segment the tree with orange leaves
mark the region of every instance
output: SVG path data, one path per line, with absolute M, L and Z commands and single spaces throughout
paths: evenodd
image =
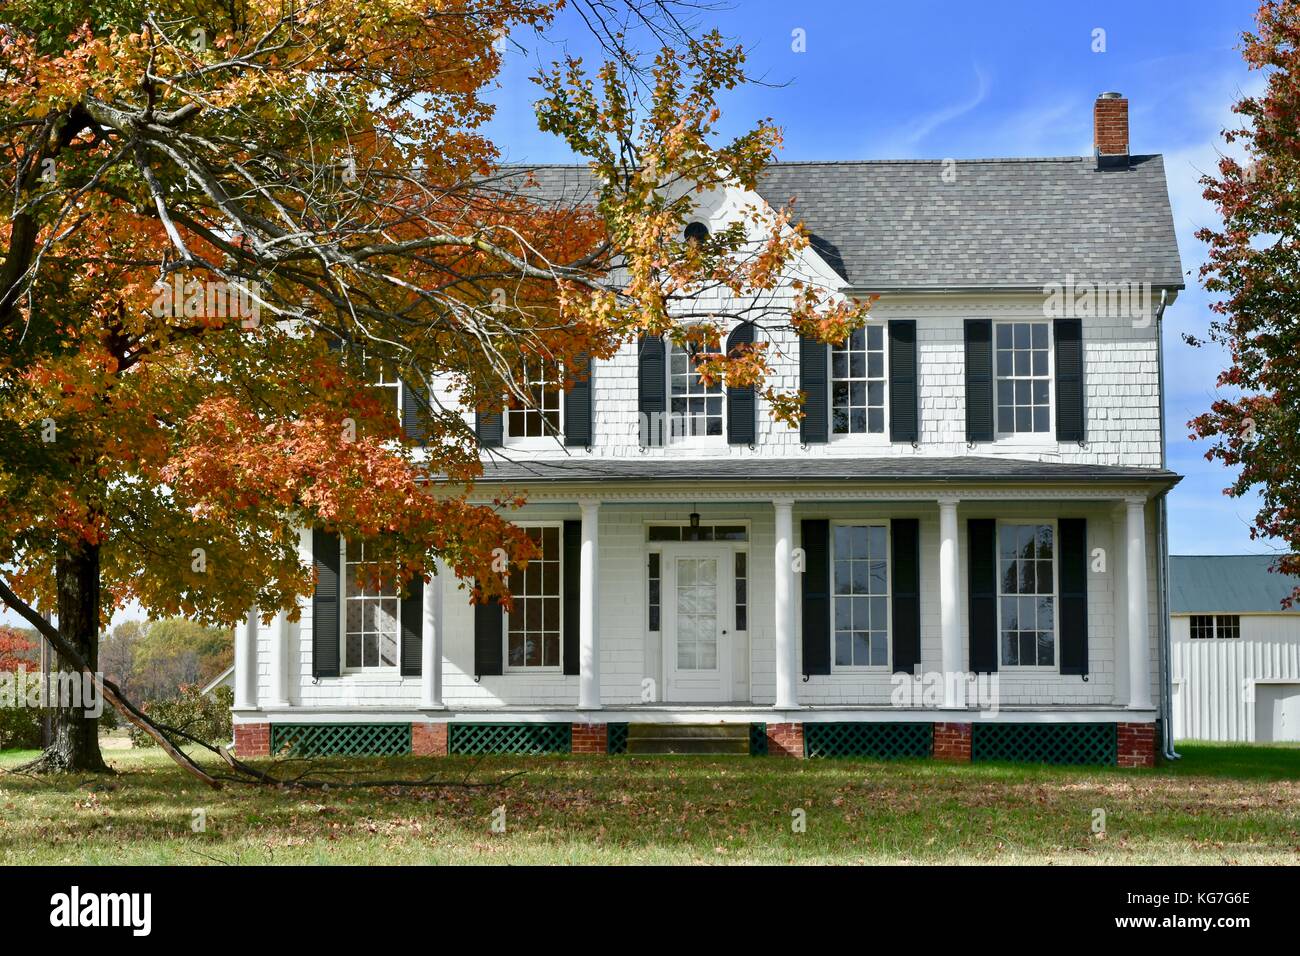
M 564 4 L 487 0 L 234 0 L 101 0 L 70 21 L 55 0 L 12 0 L 0 15 L 0 144 L 5 202 L 0 219 L 0 597 L 52 640 L 64 667 L 95 672 L 97 634 L 116 608 L 135 600 L 156 616 L 180 614 L 228 626 L 252 608 L 293 613 L 314 584 L 296 549 L 302 526 L 374 541 L 379 572 L 403 580 L 432 574 L 436 557 L 475 585 L 475 599 L 510 596 L 491 555 L 497 547 L 526 563 L 530 545 L 508 519 L 513 500 L 483 507 L 468 500 L 481 464 L 465 412 L 533 402 L 523 366 L 560 363 L 579 353 L 606 358 L 638 334 L 701 335 L 682 320 L 707 315 L 713 344 L 736 317 L 838 342 L 866 311 L 801 282 L 794 307 L 770 305 L 807 239 L 782 210 L 748 209 L 734 227 L 688 243 L 681 232 L 698 190 L 752 185 L 779 142 L 768 122 L 729 142 L 718 143 L 719 93 L 744 81 L 744 52 L 715 34 L 692 36 L 665 0 L 625 0 L 627 17 L 649 26 L 658 47 L 647 60 L 617 28 L 598 29 L 607 59 L 592 75 L 572 59 L 539 74 L 538 122 L 590 162 L 599 197 L 581 208 L 539 201 L 517 171 L 497 167 L 498 148 L 481 131 L 491 111 L 482 94 L 500 69 L 502 38 L 551 27 Z M 103 770 L 93 719 L 61 709 L 45 768 Z M 766 368 L 761 345 L 730 355 L 704 354 L 701 372 L 732 385 L 761 384 Z M 393 408 L 372 385 L 377 368 L 421 396 L 421 449 L 405 438 Z M 101 682 L 109 700 L 209 783 L 216 778 L 174 747 L 185 736 L 154 725 L 109 682 Z M 766 389 L 777 415 L 796 421 L 800 398 Z M 608 23 L 611 6 L 577 1 L 588 24 Z M 59 611 L 55 629 L 32 610 L 36 600 Z
M 1256 30 L 1243 36 L 1243 54 L 1249 68 L 1263 71 L 1267 81 L 1262 95 L 1242 98 L 1233 108 L 1242 123 L 1224 132 L 1225 142 L 1243 144 L 1246 162 L 1225 155 L 1219 162 L 1218 176 L 1203 177 L 1204 196 L 1215 204 L 1224 222 L 1220 228 L 1202 227 L 1196 237 L 1208 244 L 1208 259 L 1199 272 L 1206 290 L 1219 297 L 1211 307 L 1216 316 L 1209 329 L 1209 339 L 1225 347 L 1231 358 L 1217 383 L 1230 390 L 1189 423 L 1193 437 L 1212 441 L 1205 457 L 1239 469 L 1225 493 L 1239 497 L 1257 488 L 1262 498 L 1250 536 L 1278 541 L 1284 546 L 1272 570 L 1300 576 L 1300 323 L 1300 131 L 1300 0 L 1266 0 L 1258 10 Z M 1299 588 L 1283 602 L 1288 608 L 1300 599 Z

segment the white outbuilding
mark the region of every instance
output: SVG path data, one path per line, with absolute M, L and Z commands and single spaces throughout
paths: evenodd
M 1255 742 L 1300 741 L 1300 603 L 1288 610 L 1281 603 L 1300 583 L 1298 579 L 1269 571 L 1274 559 L 1267 555 L 1233 555 L 1225 556 L 1170 556 L 1170 585 L 1174 739 Z

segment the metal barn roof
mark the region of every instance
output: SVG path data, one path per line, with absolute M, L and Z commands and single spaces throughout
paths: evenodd
M 1221 612 L 1230 613 L 1300 613 L 1300 607 L 1284 612 L 1280 602 L 1300 585 L 1300 579 L 1269 571 L 1276 558 L 1270 555 L 1175 555 L 1170 557 L 1170 599 L 1171 613 L 1177 614 Z

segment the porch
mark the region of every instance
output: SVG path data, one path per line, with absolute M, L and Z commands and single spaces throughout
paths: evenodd
M 241 628 L 236 676 L 236 718 L 353 719 L 382 714 L 438 719 L 688 722 L 701 713 L 721 721 L 913 720 L 916 716 L 1024 714 L 1027 719 L 1154 719 L 1158 623 L 1152 497 L 1172 480 L 1168 473 L 1131 469 L 967 459 L 958 474 L 931 459 L 925 474 L 893 475 L 878 461 L 866 475 L 861 461 L 830 463 L 844 474 L 814 470 L 803 478 L 763 473 L 772 463 L 754 460 L 749 481 L 722 473 L 715 463 L 663 462 L 675 471 L 638 480 L 608 473 L 609 461 L 590 474 L 553 462 L 539 474 L 493 476 L 514 492 L 526 484 L 529 504 L 518 513 L 519 524 L 562 529 L 573 542 L 563 561 L 576 572 L 562 597 L 563 641 L 573 667 L 511 659 L 510 628 L 499 620 L 496 667 L 484 668 L 480 620 L 455 580 L 443 573 L 424 589 L 418 638 L 419 668 L 350 672 L 319 680 L 312 677 L 313 608 L 305 605 L 301 623 Z M 1049 555 L 1051 626 L 1035 633 L 1051 655 L 1026 666 L 1005 660 L 998 645 L 974 647 L 972 620 L 997 620 L 999 593 L 976 594 L 971 551 L 991 547 L 991 537 L 972 542 L 972 529 L 1035 521 L 1055 532 L 1067 518 L 1079 529 L 1074 587 L 1063 587 L 1066 558 Z M 859 556 L 888 564 L 880 591 L 845 596 L 833 580 L 845 555 L 811 553 L 809 531 L 834 541 L 840 529 L 875 534 L 889 553 Z M 880 624 L 848 622 L 846 606 L 885 610 Z M 822 561 L 823 585 L 810 587 L 809 559 Z M 914 559 L 899 564 L 899 543 L 910 535 Z M 1062 647 L 1072 627 L 1075 645 Z

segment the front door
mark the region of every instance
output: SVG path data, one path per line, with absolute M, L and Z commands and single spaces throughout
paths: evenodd
M 731 657 L 732 603 L 727 596 L 734 593 L 732 555 L 729 550 L 693 544 L 664 550 L 666 602 L 664 655 L 665 701 L 723 702 L 731 699 Z

